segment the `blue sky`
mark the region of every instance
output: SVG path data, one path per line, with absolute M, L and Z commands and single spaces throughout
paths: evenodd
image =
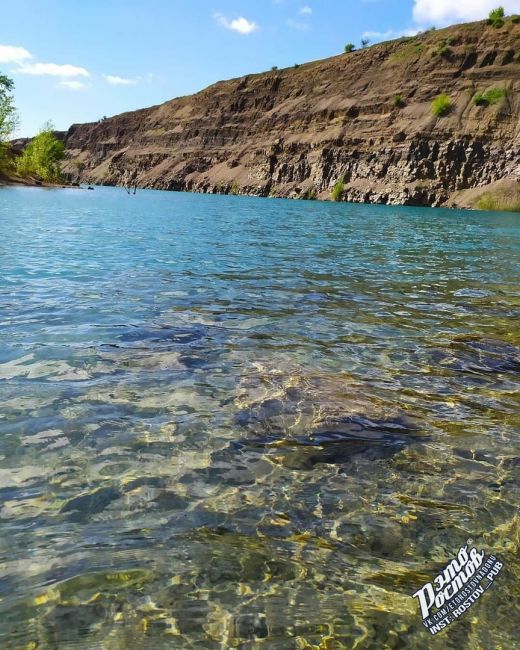
M 372 42 L 415 32 L 421 29 L 485 17 L 493 6 L 503 4 L 510 13 L 520 13 L 520 0 L 339 0 L 88 0 L 17 0 L 3 4 L 0 31 L 0 71 L 11 76 L 16 83 L 16 101 L 20 116 L 19 136 L 33 135 L 46 120 L 52 120 L 58 129 L 67 129 L 72 123 L 91 121 L 125 111 L 160 103 L 174 97 L 192 93 L 216 81 L 268 69 L 275 65 L 282 67 L 339 54 L 348 41 L 357 44 L 367 34 Z

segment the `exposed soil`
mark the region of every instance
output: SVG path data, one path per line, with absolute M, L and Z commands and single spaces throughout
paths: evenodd
M 123 114 L 95 123 L 72 126 L 64 137 L 67 148 L 66 172 L 71 180 L 102 184 L 203 192 L 328 199 L 335 184 L 344 178 L 343 200 L 412 205 L 447 205 L 455 192 L 520 177 L 520 26 L 509 21 L 498 30 L 482 22 L 455 26 L 288 69 L 257 74 L 218 83 L 193 96 L 175 99 L 158 106 Z M 501 87 L 508 93 L 494 105 L 475 106 L 474 94 Z M 440 93 L 447 93 L 454 104 L 445 117 L 435 117 L 430 104 Z

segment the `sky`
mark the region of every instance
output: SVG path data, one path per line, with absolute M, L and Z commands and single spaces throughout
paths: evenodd
M 0 44 L 0 72 L 15 80 L 15 95 L 20 123 L 16 136 L 32 136 L 50 119 L 58 129 L 64 130 L 74 123 L 94 121 L 103 117 L 160 103 L 172 98 L 193 93 L 219 80 L 323 58 L 342 52 L 346 43 L 360 44 L 362 37 L 374 42 L 411 34 L 428 28 L 484 18 L 498 4 L 502 4 L 508 13 L 520 13 L 520 0 L 333 0 L 88 0 L 1 0 Z

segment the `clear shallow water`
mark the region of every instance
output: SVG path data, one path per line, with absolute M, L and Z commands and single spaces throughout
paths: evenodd
M 128 197 L 122 190 L 70 191 L 2 189 L 0 199 L 0 648 L 245 648 L 513 648 L 518 638 L 519 464 L 519 410 L 520 220 L 514 215 L 143 192 Z M 494 589 L 446 632 L 431 640 L 409 595 L 437 574 L 469 537 L 507 565 Z

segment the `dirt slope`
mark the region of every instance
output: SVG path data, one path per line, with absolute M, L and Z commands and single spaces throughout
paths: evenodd
M 344 178 L 343 199 L 367 202 L 434 205 L 446 204 L 454 192 L 520 176 L 520 26 L 509 19 L 499 31 L 483 22 L 452 27 L 291 68 L 218 83 L 193 96 L 174 99 L 162 105 L 120 115 L 97 123 L 72 126 L 66 135 L 67 157 L 65 169 L 71 180 L 114 185 L 128 183 L 150 188 L 296 197 L 328 198 L 339 178 Z M 454 104 L 450 113 L 442 118 L 432 114 L 431 103 L 441 93 L 447 93 Z M 497 88 L 507 91 L 495 104 L 475 106 L 473 95 Z

